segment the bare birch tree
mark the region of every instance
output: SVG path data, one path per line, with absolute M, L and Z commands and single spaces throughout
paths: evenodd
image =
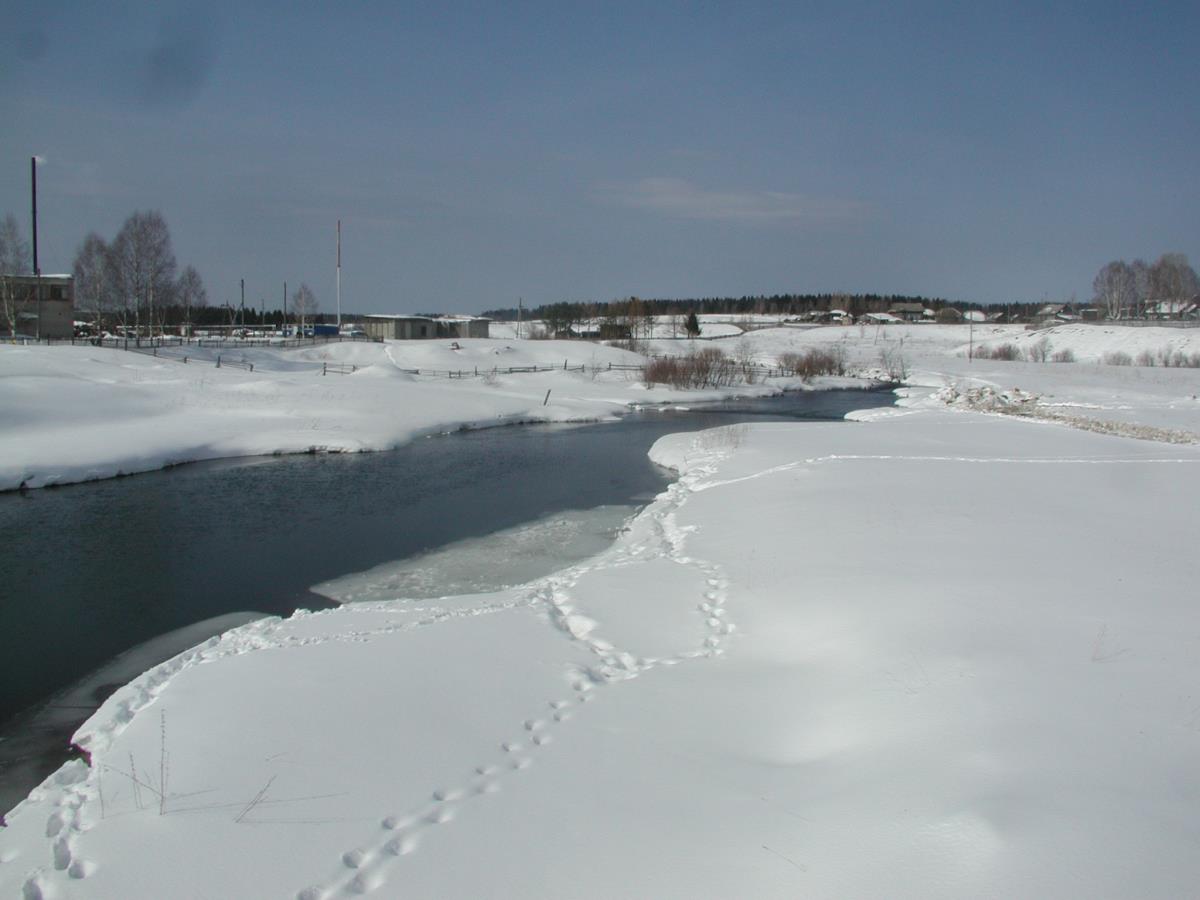
M 193 306 L 207 306 L 208 302 L 207 293 L 200 275 L 193 266 L 188 265 L 182 271 L 175 287 L 175 301 L 184 306 L 185 314 L 185 322 L 190 334 L 191 316 L 191 310 Z
M 1190 265 L 1187 256 L 1181 253 L 1168 253 L 1162 255 L 1150 268 L 1150 277 L 1151 289 L 1155 299 L 1173 304 L 1176 309 L 1200 292 L 1200 279 Z M 1172 307 L 1168 306 L 1169 315 L 1174 313 Z
M 1130 265 L 1132 275 L 1134 283 L 1135 305 L 1135 316 L 1140 319 L 1145 316 L 1147 304 L 1151 298 L 1150 266 L 1143 259 L 1135 259 Z
M 169 230 L 162 215 L 156 211 L 136 212 L 127 219 L 110 248 L 109 256 L 114 289 L 127 310 L 132 304 L 136 330 L 141 333 L 143 307 L 146 312 L 146 325 L 151 334 L 153 330 L 155 304 L 169 304 L 174 284 L 176 262 L 171 246 Z
M 87 236 L 77 252 L 73 266 L 75 307 L 92 314 L 94 324 L 99 328 L 103 313 L 112 307 L 113 295 L 109 262 L 109 248 L 103 239 L 94 232 Z
M 10 336 L 15 335 L 17 330 L 17 305 L 20 298 L 20 288 L 14 276 L 28 275 L 30 271 L 30 256 L 28 244 L 25 240 L 15 217 L 9 213 L 0 225 L 0 303 Z
M 1116 319 L 1128 314 L 1136 298 L 1136 289 L 1133 269 L 1123 261 L 1112 261 L 1104 266 L 1094 279 L 1093 286 L 1096 302 L 1103 307 L 1108 318 Z
M 305 321 L 307 316 L 315 314 L 319 307 L 319 303 L 315 295 L 306 283 L 302 283 L 292 295 L 292 305 L 294 314 L 299 317 L 301 333 L 305 330 Z

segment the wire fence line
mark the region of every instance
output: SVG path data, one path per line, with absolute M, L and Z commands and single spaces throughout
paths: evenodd
M 590 365 L 585 364 L 571 365 L 567 360 L 562 365 L 542 366 L 525 366 L 481 368 L 477 366 L 467 369 L 448 370 L 436 369 L 399 368 L 399 371 L 413 375 L 453 379 L 558 371 L 598 374 L 614 371 L 644 372 L 646 364 L 624 364 L 608 363 L 601 365 Z M 782 368 L 755 364 L 732 363 L 738 371 L 760 378 L 781 377 L 795 374 Z M 648 360 L 671 358 L 665 355 L 648 356 Z
M 1153 327 L 1186 328 L 1200 327 L 1200 319 L 1167 319 L 1159 320 L 1137 319 L 1108 319 L 1106 320 L 1081 320 L 1080 324 L 1093 325 L 1112 325 L 1124 327 Z
M 317 346 L 333 343 L 382 343 L 381 339 L 364 336 L 334 335 L 318 335 L 307 337 L 294 337 L 254 338 L 198 336 L 188 337 L 162 336 L 151 338 L 137 337 L 73 338 L 70 343 L 89 343 L 100 346 L 119 346 L 123 349 L 139 349 L 143 347 L 185 347 L 212 348 L 267 348 L 286 349 Z
M 604 372 L 621 371 L 643 373 L 646 363 L 571 364 L 567 359 L 560 365 L 502 366 L 446 369 L 396 367 L 398 371 L 415 376 L 449 379 L 492 378 L 502 375 L 517 375 L 558 371 L 597 375 Z M 221 341 L 204 344 L 197 340 L 193 344 L 169 338 L 164 341 L 160 339 L 136 341 L 117 340 L 89 343 L 185 364 L 193 363 L 212 364 L 217 368 L 230 367 L 253 372 L 256 365 L 243 356 L 239 358 L 231 354 L 218 354 L 214 357 L 181 355 L 159 351 L 195 346 L 199 349 L 212 349 L 216 346 L 229 348 L 230 342 Z M 796 374 L 788 369 L 751 362 L 735 362 L 730 360 L 731 365 L 742 375 L 762 379 L 790 376 Z M 344 375 L 354 374 L 361 367 L 356 364 L 323 361 L 312 365 L 312 371 L 320 371 L 321 375 L 335 374 Z M 648 361 L 672 358 L 668 353 L 647 356 Z M 303 345 L 311 347 L 311 339 L 304 339 Z M 239 343 L 229 349 L 243 349 L 244 345 Z M 279 347 L 278 342 L 268 346 Z
M 117 346 L 113 349 L 121 349 L 160 359 L 178 362 L 185 364 L 194 363 L 211 363 L 217 368 L 230 367 L 252 372 L 256 369 L 254 363 L 242 357 L 241 359 L 233 358 L 225 354 L 217 354 L 216 358 L 168 354 L 159 354 L 160 346 L 124 347 Z M 313 363 L 313 371 L 319 370 L 321 375 L 334 374 L 348 375 L 357 371 L 359 367 L 353 364 L 322 361 L 319 366 Z
M 287 348 L 310 347 L 333 343 L 351 342 L 364 343 L 382 343 L 382 339 L 358 335 L 321 335 L 306 337 L 245 338 L 237 337 L 183 337 L 166 335 L 154 337 L 116 336 L 96 337 L 77 336 L 56 338 L 21 335 L 13 337 L 0 333 L 0 343 L 15 343 L 25 345 L 68 345 L 117 347 L 121 349 L 134 349 L 152 347 L 191 346 L 209 348 L 227 347 L 240 349 L 245 348 Z
M 454 379 L 558 371 L 586 373 L 589 367 L 585 364 L 571 365 L 567 359 L 562 365 L 532 366 L 518 366 L 483 368 L 478 367 L 454 369 L 427 369 L 398 367 L 400 371 L 407 374 Z M 594 373 L 616 369 L 641 369 L 641 366 L 615 366 L 610 363 L 605 366 L 591 366 Z

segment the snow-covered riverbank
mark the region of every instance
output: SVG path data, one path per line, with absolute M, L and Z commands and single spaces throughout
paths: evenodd
M 933 393 L 967 378 L 1082 404 L 1111 392 L 1102 413 L 1187 429 L 1200 371 L 967 362 L 951 352 L 910 353 L 932 386 L 909 388 L 908 406 L 856 424 L 741 425 L 661 439 L 651 455 L 682 474 L 606 552 L 559 573 L 507 591 L 431 599 L 372 603 L 246 625 L 150 671 L 112 696 L 76 737 L 92 761 L 68 764 L 12 813 L 0 840 L 0 893 L 40 897 L 174 897 L 184 884 L 199 896 L 333 897 L 374 891 L 378 896 L 514 897 L 1187 896 L 1200 875 L 1195 855 L 1200 662 L 1194 512 L 1200 494 L 1200 446 L 1125 438 L 945 405 Z
M 1124 422 L 1200 433 L 1200 368 L 1161 366 L 1161 357 L 1200 359 L 1200 327 L 1184 328 L 1122 326 L 1102 324 L 1073 324 L 1032 331 L 1021 325 L 908 325 L 829 327 L 805 329 L 769 328 L 750 332 L 739 338 L 712 342 L 731 354 L 771 364 L 785 353 L 802 353 L 811 348 L 838 349 L 852 372 L 886 375 L 885 368 L 901 376 L 905 385 L 941 390 L 924 405 L 952 403 L 970 390 L 1015 391 L 1039 398 L 1043 408 L 1098 420 Z M 1011 346 L 1024 357 L 1032 346 L 1039 346 L 1046 362 L 1016 361 L 986 358 L 988 353 L 1001 346 Z M 655 352 L 677 351 L 681 342 L 655 341 L 648 345 Z M 1076 362 L 1054 362 L 1049 359 L 1055 352 L 1069 355 Z M 1132 365 L 1105 364 L 1104 359 L 1119 359 Z M 1157 364 L 1137 365 L 1139 359 Z M 922 400 L 929 392 L 916 392 Z
M 608 365 L 637 365 L 645 360 L 635 353 L 584 342 L 465 340 L 335 344 L 303 350 L 170 348 L 159 358 L 117 349 L 76 346 L 0 346 L 0 490 L 68 483 L 152 470 L 178 463 L 226 457 L 318 451 L 351 452 L 391 448 L 424 434 L 521 422 L 601 420 L 614 417 L 633 404 L 670 402 L 680 395 L 664 388 L 645 389 L 637 371 L 607 369 Z M 589 370 L 504 374 L 505 368 L 561 366 L 587 366 Z M 480 372 L 479 377 L 451 378 L 409 374 L 409 369 Z M 322 363 L 358 367 L 352 374 L 322 374 Z M 770 393 L 789 383 L 742 387 L 740 394 Z M 730 391 L 709 391 L 688 399 L 719 399 Z M 254 365 L 253 371 L 228 364 L 230 360 Z M 214 367 L 219 352 L 227 364 Z
M 679 402 L 681 394 L 662 386 L 647 388 L 636 371 L 608 367 L 641 365 L 644 355 L 583 341 L 491 340 L 332 344 L 299 350 L 170 348 L 159 358 L 109 348 L 0 346 L 0 490 L 76 482 L 152 470 L 179 463 L 226 457 L 319 451 L 346 452 L 387 449 L 428 433 L 520 422 L 601 420 L 615 417 L 631 405 Z M 1056 405 L 1106 410 L 1115 420 L 1132 420 L 1119 396 L 1135 392 L 1138 415 L 1153 411 L 1153 425 L 1200 433 L 1199 369 L 1104 366 L 1097 361 L 1110 353 L 1200 355 L 1200 329 L 1132 328 L 1074 325 L 1031 334 L 1021 326 L 892 325 L 884 327 L 765 328 L 701 346 L 716 347 L 737 358 L 775 365 L 781 356 L 815 347 L 839 347 L 851 372 L 863 378 L 894 377 L 915 385 L 1011 388 L 1036 391 Z M 1060 364 L 968 359 L 968 349 L 1006 344 L 1022 347 L 1043 340 L 1053 349 L 1070 351 L 1081 362 Z M 798 379 L 771 379 L 771 383 L 686 393 L 687 403 L 807 387 Z M 685 340 L 652 340 L 644 346 L 653 353 L 685 354 L 701 345 Z M 469 379 L 409 374 L 411 369 L 466 372 Z M 556 370 L 504 375 L 505 368 L 556 366 Z M 253 371 L 231 365 L 215 368 L 216 357 L 253 364 Z M 321 374 L 323 364 L 356 369 L 352 374 Z M 587 371 L 558 371 L 564 363 Z

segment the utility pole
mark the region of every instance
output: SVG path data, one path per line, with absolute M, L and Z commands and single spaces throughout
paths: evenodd
M 341 256 L 340 249 L 341 245 L 340 228 L 340 219 L 337 219 L 337 226 L 336 265 L 336 295 L 337 323 L 339 335 L 341 330 L 340 289 Z
M 519 341 L 521 337 L 521 329 L 523 306 L 523 298 L 519 298 L 518 307 L 518 319 L 516 333 L 516 337 Z
M 283 283 L 283 324 L 282 331 L 284 332 L 284 336 L 286 337 L 287 327 L 287 283 L 285 279 Z
M 37 317 L 35 336 L 40 340 L 42 319 L 41 276 L 38 254 L 37 192 L 37 157 L 33 156 L 31 161 L 32 235 L 32 262 L 35 279 L 35 297 Z
M 245 301 L 244 278 L 240 280 L 241 293 L 240 306 L 241 326 L 244 331 L 245 325 Z

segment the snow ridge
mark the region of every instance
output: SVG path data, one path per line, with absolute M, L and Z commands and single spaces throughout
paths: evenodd
M 933 398 L 949 407 L 966 409 L 978 412 L 1017 416 L 1043 422 L 1051 422 L 1098 433 L 1176 444 L 1200 444 L 1200 435 L 1186 430 L 1156 427 L 1142 424 L 1105 420 L 1066 413 L 1062 408 L 1082 408 L 1085 404 L 1045 403 L 1040 396 L 1017 389 L 998 391 L 989 385 L 963 390 L 952 385 L 935 392 Z M 1094 404 L 1087 404 L 1091 408 L 1101 408 Z

